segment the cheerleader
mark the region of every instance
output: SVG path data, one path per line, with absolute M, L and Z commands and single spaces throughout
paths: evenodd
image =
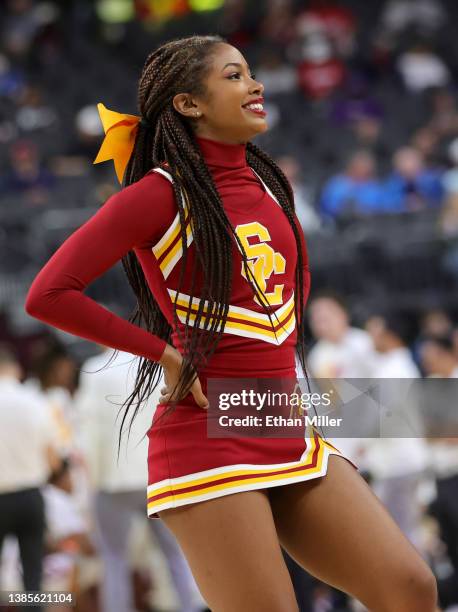
M 214 611 L 294 611 L 298 609 L 291 581 L 282 555 L 281 546 L 309 573 L 358 599 L 373 612 L 433 612 L 436 604 L 436 585 L 432 573 L 347 458 L 314 431 L 304 437 L 207 437 L 208 381 L 213 378 L 296 379 L 295 355 L 305 370 L 304 308 L 310 285 L 306 246 L 295 212 L 291 187 L 278 166 L 250 140 L 267 129 L 262 86 L 255 78 L 241 53 L 218 36 L 194 36 L 165 43 L 147 57 L 138 85 L 139 116 L 120 114 L 98 105 L 106 136 L 95 162 L 112 159 L 123 188 L 63 244 L 36 277 L 27 295 L 26 312 L 49 324 L 92 341 L 141 356 L 135 390 L 126 401 L 122 424 L 130 411 L 135 418 L 140 400 L 147 398 L 165 375 L 160 400 L 149 431 L 147 514 L 153 519 L 162 519 L 178 539 L 205 600 Z M 85 295 L 84 288 L 121 259 L 138 302 L 130 322 L 120 318 Z

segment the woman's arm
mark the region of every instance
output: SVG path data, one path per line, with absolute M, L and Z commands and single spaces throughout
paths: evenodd
M 164 340 L 114 314 L 83 293 L 88 284 L 104 273 L 134 247 L 147 243 L 155 244 L 171 222 L 176 212 L 172 186 L 168 180 L 156 173 L 150 173 L 142 179 L 109 198 L 99 211 L 67 239 L 38 274 L 28 292 L 25 307 L 28 314 L 53 326 L 88 340 L 145 357 L 153 361 L 159 361 L 167 344 Z

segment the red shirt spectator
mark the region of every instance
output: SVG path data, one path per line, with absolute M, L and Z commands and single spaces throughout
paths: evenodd
M 356 28 L 356 20 L 354 14 L 346 7 L 340 5 L 331 0 L 313 0 L 309 8 L 298 16 L 296 23 L 300 33 L 304 34 L 312 30 L 321 32 L 331 39 L 339 53 L 345 56 L 349 55 L 353 48 L 353 41 Z
M 317 99 L 323 98 L 329 96 L 343 82 L 345 75 L 345 67 L 342 61 L 332 55 L 332 50 L 327 40 L 320 37 L 311 37 L 310 41 L 306 43 L 304 50 L 304 60 L 298 64 L 298 82 L 305 95 Z

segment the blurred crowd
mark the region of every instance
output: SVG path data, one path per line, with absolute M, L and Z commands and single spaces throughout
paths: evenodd
M 413 325 L 411 318 L 395 309 L 378 309 L 358 320 L 352 315 L 344 298 L 330 290 L 314 294 L 309 304 L 308 317 L 313 339 L 308 355 L 309 372 L 314 379 L 345 379 L 354 388 L 342 410 L 334 413 L 349 418 L 348 427 L 332 442 L 352 458 L 405 534 L 431 565 L 438 579 L 440 601 L 444 609 L 455 610 L 458 603 L 458 415 L 456 408 L 458 373 L 458 322 L 442 309 L 424 311 L 418 325 Z M 352 411 L 353 399 L 359 395 L 363 396 L 357 411 Z M 419 393 L 413 393 L 413 387 L 421 381 L 425 382 Z M 371 416 L 371 406 L 375 405 L 375 421 Z M 445 400 L 442 395 L 446 389 L 450 392 Z M 358 431 L 369 437 L 355 437 Z M 429 381 L 438 386 L 426 386 Z
M 103 132 L 95 105 L 100 99 L 122 110 L 135 111 L 135 84 L 142 61 L 154 45 L 187 26 L 218 30 L 245 53 L 265 89 L 270 130 L 263 143 L 284 165 L 299 189 L 298 204 L 304 217 L 304 228 L 311 231 L 344 215 L 417 211 L 431 207 L 444 211 L 444 232 L 454 233 L 458 153 L 458 115 L 456 89 L 458 50 L 452 31 L 457 6 L 444 0 L 382 0 L 372 2 L 370 7 L 357 0 L 268 0 L 258 3 L 236 0 L 220 3 L 220 9 L 206 12 L 206 21 L 202 22 L 202 13 L 191 13 L 167 20 L 133 10 L 140 4 L 129 0 L 117 2 L 75 2 L 8 0 L 2 23 L 2 44 L 0 48 L 0 140 L 3 145 L 1 199 L 19 196 L 25 207 L 32 209 L 55 205 L 70 184 L 64 179 L 80 177 L 83 192 L 68 188 L 64 205 L 99 205 L 113 187 L 110 170 L 91 166 Z M 125 12 L 106 9 L 112 4 L 125 7 Z
M 314 287 L 329 285 L 361 302 L 371 297 L 361 286 L 372 282 L 373 270 L 361 265 L 362 255 L 378 241 L 375 257 L 380 263 L 378 301 L 392 287 L 414 308 L 425 288 L 435 294 L 437 304 L 451 303 L 458 284 L 458 113 L 457 100 L 458 50 L 453 25 L 458 17 L 458 7 L 452 0 L 375 0 L 369 4 L 361 0 L 244 0 L 210 1 L 170 0 L 166 3 L 128 0 L 65 1 L 7 0 L 0 24 L 0 216 L 4 230 L 0 237 L 0 303 L 8 310 L 20 300 L 39 265 L 119 187 L 110 164 L 92 166 L 103 135 L 96 105 L 99 101 L 118 111 L 136 113 L 135 91 L 141 67 L 148 53 L 163 40 L 191 32 L 219 32 L 241 49 L 263 86 L 270 130 L 257 141 L 271 153 L 294 186 L 297 212 L 307 237 L 315 271 Z M 127 310 L 129 305 L 120 276 L 101 291 L 104 300 Z M 424 281 L 401 271 L 406 252 L 411 260 L 425 266 Z M 332 261 L 348 264 L 334 278 Z M 24 328 L 32 324 L 14 313 L 17 326 Z M 411 244 L 396 251 L 400 235 Z M 340 244 L 345 256 L 335 251 Z
M 0 349 L 0 590 L 55 591 L 72 591 L 76 599 L 76 611 L 126 612 L 132 610 L 180 610 L 194 612 L 206 609 L 185 559 L 174 537 L 161 521 L 148 519 L 146 515 L 147 459 L 148 434 L 159 392 L 143 408 L 131 427 L 126 423 L 118 454 L 120 408 L 133 387 L 137 364 L 133 355 L 114 352 L 99 346 L 100 353 L 80 364 L 56 341 L 51 338 L 35 343 L 27 377 L 12 347 L 5 344 Z M 58 606 L 42 606 L 43 610 L 63 609 Z
M 173 610 L 194 611 L 206 609 L 179 546 L 160 520 L 146 519 L 146 468 L 148 435 L 159 391 L 142 406 L 130 429 L 130 416 L 123 423 L 121 406 L 132 390 L 138 362 L 135 356 L 98 346 L 96 354 L 82 362 L 52 334 L 36 338 L 19 358 L 12 341 L 0 346 L 0 541 L 4 540 L 0 566 L 0 583 L 5 590 L 38 589 L 39 580 L 45 590 L 70 590 L 77 594 L 77 611 Z M 351 458 L 414 546 L 418 549 L 437 575 L 442 608 L 450 612 L 458 608 L 458 420 L 455 401 L 445 406 L 434 394 L 409 414 L 408 428 L 393 433 L 379 428 L 356 434 L 353 427 L 371 413 L 365 399 L 362 413 L 350 415 L 349 427 L 330 440 Z M 308 308 L 309 329 L 308 374 L 312 381 L 344 379 L 361 390 L 383 380 L 410 385 L 420 380 L 449 379 L 458 385 L 458 321 L 441 308 L 423 312 L 418 325 L 398 311 L 375 310 L 364 318 L 354 317 L 343 297 L 330 290 L 314 293 Z M 359 610 L 357 603 L 313 579 L 287 558 L 302 612 Z M 395 386 L 390 402 L 383 401 L 393 414 L 405 414 L 405 388 Z M 457 388 L 453 385 L 448 396 L 456 400 Z M 33 495 L 41 491 L 43 509 Z M 123 432 L 118 456 L 119 431 Z M 375 415 L 381 424 L 381 411 Z
M 161 41 L 191 33 L 219 32 L 243 52 L 258 80 L 263 83 L 269 131 L 258 139 L 287 175 L 294 189 L 297 212 L 307 238 L 313 278 L 309 307 L 310 375 L 329 378 L 458 378 L 458 47 L 456 35 L 458 4 L 452 0 L 255 0 L 139 2 L 132 0 L 4 0 L 0 22 L 0 340 L 6 348 L 0 351 L 0 496 L 25 490 L 28 499 L 7 498 L 7 503 L 33 509 L 37 527 L 33 547 L 26 532 L 4 542 L 1 570 L 2 588 L 37 584 L 37 551 L 43 550 L 42 585 L 77 592 L 80 610 L 123 611 L 135 607 L 139 610 L 197 610 L 205 608 L 176 543 L 157 521 L 146 521 L 144 510 L 147 432 L 153 415 L 145 408 L 116 462 L 119 411 L 136 365 L 131 356 L 120 354 L 113 362 L 111 353 L 55 331 L 52 336 L 23 312 L 23 301 L 32 277 L 57 246 L 119 188 L 111 164 L 92 165 L 104 134 L 95 105 L 100 101 L 113 110 L 136 114 L 136 83 L 145 57 Z M 423 436 L 396 439 L 336 440 L 363 468 L 369 482 L 437 574 L 443 608 L 458 605 L 458 446 L 455 439 L 426 430 Z M 120 314 L 128 315 L 133 298 L 118 268 L 89 287 L 90 295 Z M 301 611 L 348 610 L 351 602 L 311 580 L 296 580 L 296 592 L 302 588 Z M 48 425 L 25 426 L 34 405 Z M 26 443 L 37 455 L 13 468 Z M 15 422 L 3 408 L 9 402 L 18 408 Z M 35 492 L 43 491 L 44 507 Z

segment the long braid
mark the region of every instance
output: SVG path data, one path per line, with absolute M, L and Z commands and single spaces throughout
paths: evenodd
M 296 269 L 296 285 L 295 310 L 297 325 L 297 338 L 296 351 L 309 388 L 310 388 L 307 371 L 306 354 L 304 303 L 304 280 L 303 276 L 304 262 L 301 244 L 300 231 L 295 213 L 294 198 L 290 183 L 279 166 L 263 151 L 250 141 L 247 145 L 247 158 L 248 162 L 267 184 L 278 200 L 284 211 L 294 232 L 297 248 L 298 257 Z
M 138 88 L 138 105 L 141 115 L 146 118 L 151 127 L 139 127 L 133 153 L 126 168 L 125 185 L 129 185 L 141 179 L 150 169 L 164 165 L 173 178 L 172 186 L 179 215 L 182 253 L 180 274 L 173 310 L 173 324 L 183 351 L 183 359 L 179 379 L 175 389 L 170 392 L 180 398 L 186 393 L 215 350 L 223 334 L 228 313 L 232 284 L 233 260 L 232 250 L 234 245 L 238 245 L 246 275 L 260 304 L 264 306 L 272 325 L 272 310 L 250 267 L 241 242 L 227 216 L 215 184 L 193 135 L 193 120 L 187 120 L 173 108 L 172 101 L 175 94 L 184 91 L 197 95 L 204 95 L 203 83 L 210 66 L 211 51 L 214 46 L 225 41 L 220 36 L 194 36 L 168 42 L 149 55 L 144 65 Z M 294 205 L 290 186 L 282 172 L 269 157 L 254 145 L 247 143 L 247 160 L 271 188 L 281 204 L 293 229 L 297 244 L 299 260 L 296 273 L 299 301 L 296 305 L 298 324 L 298 346 L 303 344 L 303 291 L 301 243 L 294 217 Z M 142 269 L 134 253 L 130 252 L 123 259 L 123 266 L 137 299 L 136 308 L 129 319 L 170 343 L 172 328 L 162 313 L 149 287 Z M 137 374 L 134 389 L 124 404 L 125 410 L 121 424 L 118 448 L 119 453 L 123 426 L 130 408 L 135 403 L 135 407 L 130 423 L 130 427 L 141 403 L 151 395 L 161 379 L 162 369 L 159 363 L 142 358 Z M 184 283 L 188 257 L 186 227 L 187 215 L 191 226 L 195 258 L 192 270 L 188 314 L 194 299 L 198 302 L 193 324 L 189 325 L 189 313 L 183 331 L 179 323 L 176 305 Z M 173 400 L 162 416 L 174 409 L 178 400 Z M 200 284 L 198 294 L 194 295 L 198 271 Z

